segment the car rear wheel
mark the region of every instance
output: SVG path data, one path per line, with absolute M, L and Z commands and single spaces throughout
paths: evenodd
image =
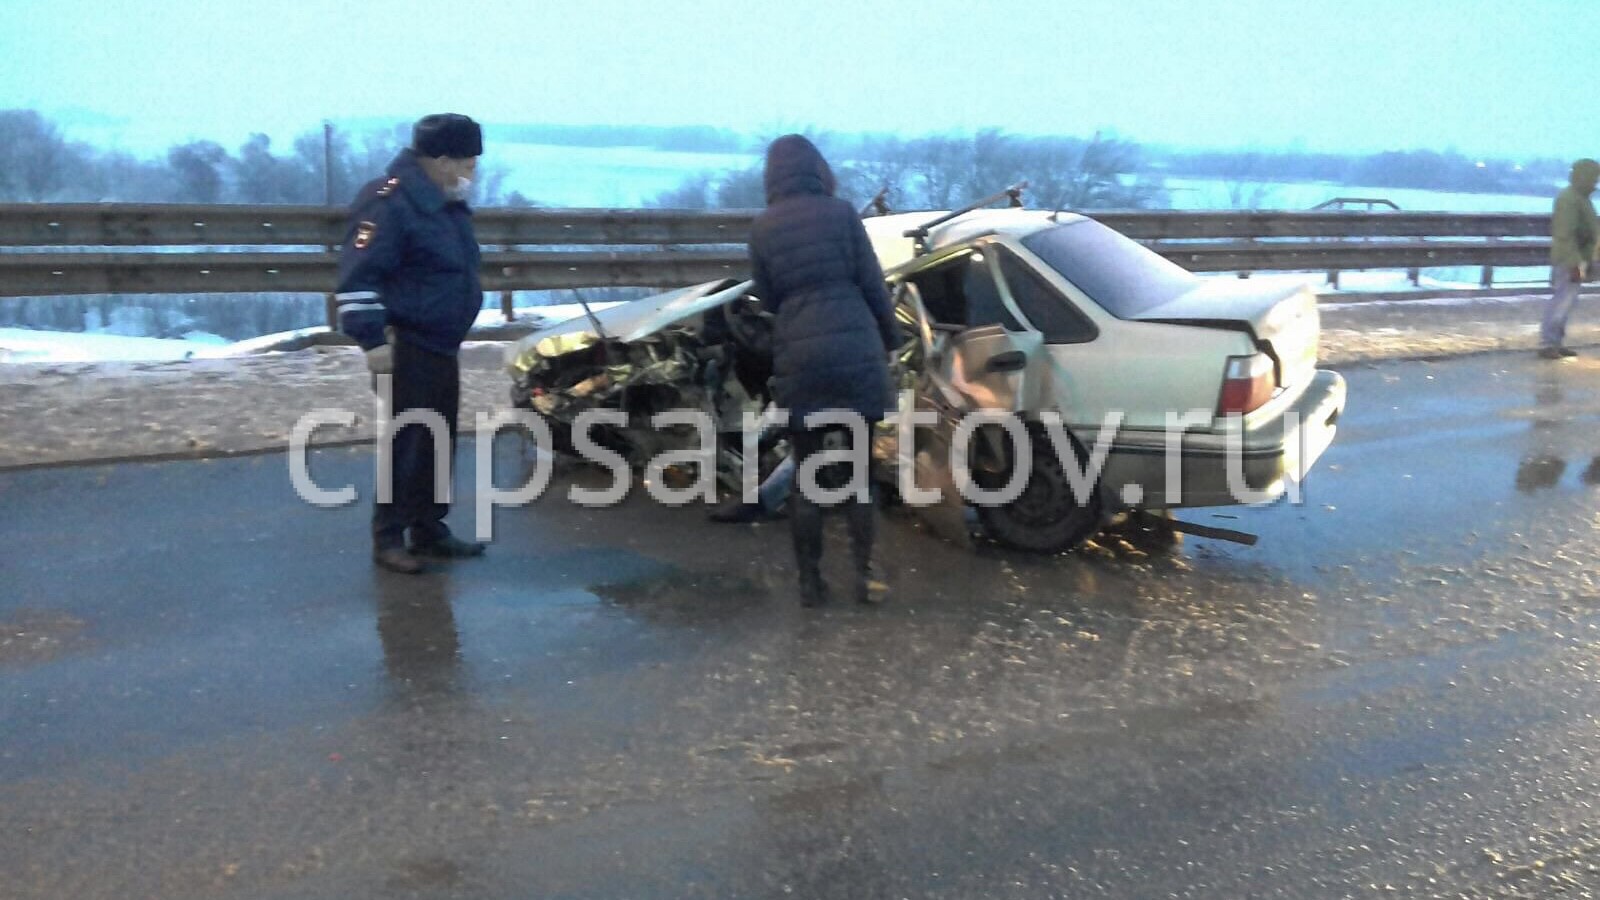
M 1060 458 L 1048 437 L 1035 431 L 1032 436 L 1032 466 L 1021 495 L 1005 506 L 978 507 L 979 517 L 988 535 L 1001 543 L 1020 549 L 1037 552 L 1056 552 L 1077 546 L 1094 534 L 1102 524 L 1101 506 L 1097 484 L 1091 484 L 1088 496 L 1078 497 L 1067 474 L 1066 465 L 1082 466 L 1083 453 L 1075 441 L 1063 449 L 1074 457 L 1065 461 Z

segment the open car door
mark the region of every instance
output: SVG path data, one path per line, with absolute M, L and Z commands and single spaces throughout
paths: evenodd
M 1036 384 L 1042 337 L 1034 332 L 1012 332 L 997 324 L 968 328 L 932 322 L 915 284 L 900 284 L 896 294 L 897 316 L 914 331 L 915 339 L 899 357 L 898 385 L 912 389 L 911 409 L 933 412 L 935 424 L 914 430 L 912 447 L 898 449 L 899 466 L 910 466 L 916 487 L 941 493 L 938 504 L 911 506 L 935 533 L 964 546 L 970 541 L 967 503 L 956 485 L 952 449 L 957 427 L 968 413 L 980 410 L 1019 412 L 1027 408 Z M 968 450 L 969 465 L 981 459 L 1005 459 L 1003 447 L 993 447 L 988 455 L 973 447 Z M 981 429 L 976 440 L 999 440 L 992 429 Z

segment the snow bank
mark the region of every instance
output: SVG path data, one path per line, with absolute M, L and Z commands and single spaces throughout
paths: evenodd
M 179 360 L 193 357 L 216 347 L 218 341 L 227 342 L 212 334 L 197 340 L 138 337 L 99 333 L 81 333 L 44 331 L 16 328 L 0 328 L 0 362 L 67 362 L 145 360 Z

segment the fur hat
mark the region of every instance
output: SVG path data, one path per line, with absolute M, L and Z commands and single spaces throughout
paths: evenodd
M 419 155 L 429 157 L 467 158 L 481 156 L 483 151 L 481 127 L 475 121 L 464 115 L 448 113 L 425 116 L 416 122 L 413 129 L 412 145 Z

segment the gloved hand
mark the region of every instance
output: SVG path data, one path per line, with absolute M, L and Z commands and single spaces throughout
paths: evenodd
M 384 328 L 385 340 L 384 344 L 365 351 L 366 363 L 372 375 L 393 374 L 393 350 L 397 337 L 397 332 L 395 326 L 389 325 Z
M 393 344 L 386 343 L 365 351 L 365 361 L 370 373 L 374 375 L 383 374 L 393 374 Z

